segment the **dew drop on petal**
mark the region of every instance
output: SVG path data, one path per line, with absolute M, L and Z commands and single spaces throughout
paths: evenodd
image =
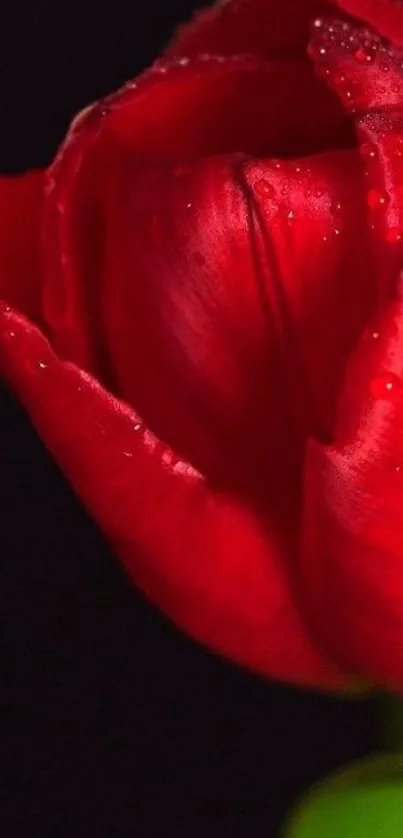
M 397 227 L 393 227 L 386 230 L 385 236 L 386 240 L 391 244 L 396 244 L 402 241 L 402 233 L 400 228 Z
M 373 378 L 370 383 L 370 391 L 371 397 L 375 400 L 388 399 L 395 393 L 402 388 L 402 381 L 397 375 L 391 372 L 386 372 Z
M 257 194 L 263 198 L 267 198 L 272 196 L 274 191 L 271 183 L 265 178 L 260 178 L 254 185 L 254 189 Z
M 386 206 L 389 200 L 387 193 L 377 189 L 371 189 L 368 193 L 367 198 L 367 202 L 371 210 L 381 209 Z
M 376 157 L 376 151 L 374 147 L 371 143 L 367 142 L 363 142 L 360 147 L 360 152 L 363 158 L 370 158 L 372 159 Z
M 355 57 L 357 61 L 361 64 L 367 64 L 371 63 L 374 59 L 374 52 L 364 48 L 365 47 L 359 47 L 355 53 Z

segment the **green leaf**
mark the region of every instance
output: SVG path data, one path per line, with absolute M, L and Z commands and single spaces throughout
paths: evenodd
M 295 811 L 283 834 L 284 838 L 403 838 L 403 754 L 395 753 L 373 757 L 365 761 L 353 764 L 317 786 L 304 798 Z

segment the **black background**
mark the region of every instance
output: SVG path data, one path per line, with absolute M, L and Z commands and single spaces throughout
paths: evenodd
M 2 657 L 1 666 L 1 836 L 115 838 L 166 836 L 244 836 L 260 838 L 275 835 L 285 813 L 301 790 L 339 764 L 371 750 L 377 743 L 377 714 L 372 700 L 341 701 L 272 685 L 216 658 L 181 635 L 136 592 L 41 444 L 20 407 L 3 386 L 0 392 L 1 535 L 0 588 Z M 25 8 L 14 5 L 1 22 L 1 79 L 0 168 L 4 174 L 48 164 L 73 115 L 87 103 L 111 91 L 149 64 L 167 41 L 173 27 L 193 10 L 192 3 L 181 0 L 145 0 L 143 5 L 112 0 L 105 8 L 39 2 Z

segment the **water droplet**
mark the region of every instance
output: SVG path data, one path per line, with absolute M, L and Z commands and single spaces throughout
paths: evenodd
M 323 42 L 317 42 L 313 41 L 309 46 L 309 53 L 313 59 L 319 58 L 323 58 L 327 53 L 327 49 Z
M 360 152 L 363 158 L 370 158 L 372 159 L 376 157 L 376 152 L 375 148 L 371 143 L 367 142 L 363 142 L 360 147 Z
M 398 474 L 402 473 L 403 470 L 401 465 L 396 465 L 394 471 L 395 469 L 395 473 Z
M 371 63 L 374 59 L 374 51 L 371 51 L 363 47 L 359 47 L 355 53 L 355 57 L 358 62 L 362 64 L 366 64 Z
M 385 237 L 387 241 L 391 244 L 397 244 L 402 241 L 402 233 L 400 228 L 396 227 L 393 227 L 386 230 Z
M 380 335 L 381 334 L 377 331 L 374 331 L 372 334 L 372 339 L 374 340 L 378 340 Z
M 193 205 L 191 201 L 187 203 L 187 209 L 191 209 Z
M 316 18 L 313 22 L 313 27 L 318 30 L 319 29 L 321 29 L 324 25 L 323 19 L 319 18 Z
M 134 457 L 133 456 L 132 452 L 126 451 L 127 450 L 123 451 L 123 456 L 127 457 L 128 458 Z
M 384 208 L 387 204 L 389 200 L 387 193 L 377 189 L 371 189 L 368 193 L 367 198 L 367 202 L 371 210 L 376 210 Z
M 40 369 L 45 369 L 47 368 L 47 364 L 44 362 L 40 361 L 39 360 L 38 365 Z
M 6 336 L 7 337 L 14 338 L 16 337 L 16 333 L 15 332 L 11 330 L 7 330 L 5 334 Z
M 341 229 L 337 227 L 336 229 L 336 227 L 332 229 L 334 230 L 333 231 L 336 236 L 339 236 L 341 232 Z
M 264 178 L 260 178 L 254 185 L 254 189 L 256 193 L 260 196 L 264 198 L 273 197 L 273 187 L 271 182 Z
M 334 214 L 339 214 L 342 206 L 340 201 L 335 201 L 331 203 L 331 208 Z
M 336 86 L 340 86 L 344 85 L 346 81 L 346 77 L 344 73 L 340 72 L 335 72 L 332 77 L 333 81 L 333 82 Z
M 370 393 L 373 399 L 378 400 L 387 399 L 397 391 L 402 389 L 402 381 L 398 376 L 391 372 L 387 372 L 374 377 L 370 383 Z
M 295 219 L 296 215 L 295 211 L 292 209 L 290 209 L 287 214 L 287 219 L 288 221 L 292 221 Z
M 136 423 L 134 426 L 134 430 L 137 432 L 141 430 L 142 426 L 141 423 Z

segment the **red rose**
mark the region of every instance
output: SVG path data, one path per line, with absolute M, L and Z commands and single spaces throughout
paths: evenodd
M 0 371 L 24 405 L 41 436 L 138 587 L 189 635 L 242 665 L 272 677 L 334 689 L 349 687 L 357 677 L 403 689 L 403 334 L 401 269 L 403 252 L 403 51 L 403 4 L 389 0 L 344 0 L 334 4 L 312 0 L 230 0 L 200 14 L 176 36 L 165 57 L 135 82 L 79 115 L 50 170 L 2 182 Z

